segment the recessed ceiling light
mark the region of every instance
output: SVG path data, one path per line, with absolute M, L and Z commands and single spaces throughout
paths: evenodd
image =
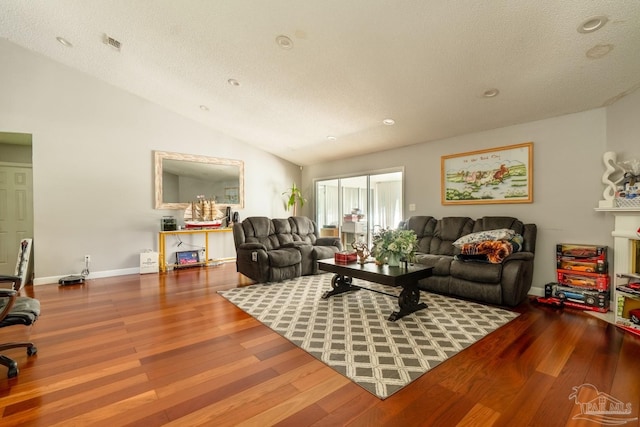
M 605 16 L 596 16 L 586 20 L 578 26 L 577 31 L 580 33 L 590 33 L 598 30 L 604 26 L 608 22 L 608 18 Z
M 499 90 L 494 88 L 493 89 L 489 89 L 484 92 L 482 96 L 486 98 L 491 98 L 495 97 L 499 94 Z
M 208 107 L 205 105 L 200 105 L 199 108 L 203 111 L 209 111 L 209 107 Z
M 276 37 L 276 42 L 282 49 L 289 50 L 293 48 L 293 42 L 288 36 L 284 35 L 280 35 Z
M 393 119 L 389 118 L 388 119 L 384 119 L 383 122 L 384 125 L 391 126 L 395 124 L 395 121 Z
M 72 46 L 74 45 L 63 37 L 59 36 L 55 38 L 59 43 L 66 47 L 74 47 Z
M 327 140 L 332 141 L 336 141 L 337 138 L 334 136 L 330 135 L 326 137 Z
M 240 86 L 240 83 L 235 79 L 228 79 L 228 84 L 232 85 L 230 86 L 234 86 L 236 87 Z

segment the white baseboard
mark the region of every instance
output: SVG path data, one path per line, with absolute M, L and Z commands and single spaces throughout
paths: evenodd
M 140 274 L 140 267 L 133 267 L 131 268 L 91 272 L 86 278 L 86 280 L 127 275 L 136 274 Z M 68 275 L 33 278 L 33 286 L 57 283 L 62 277 L 66 277 L 70 275 L 79 275 L 76 273 L 72 273 Z M 212 260 L 209 266 L 213 266 L 222 263 L 235 262 L 237 258 L 221 258 L 216 260 Z M 151 274 L 160 274 L 158 273 L 148 273 Z
M 115 270 L 100 271 L 96 272 L 92 272 L 85 278 L 88 280 L 95 278 L 102 278 L 118 276 L 134 274 L 140 274 L 140 267 L 133 267 L 135 268 L 130 268 Z M 63 277 L 67 277 L 68 275 L 62 276 L 54 276 L 46 277 L 34 278 L 33 282 L 34 286 L 47 284 L 58 283 L 59 279 Z M 69 275 L 79 275 L 75 273 Z

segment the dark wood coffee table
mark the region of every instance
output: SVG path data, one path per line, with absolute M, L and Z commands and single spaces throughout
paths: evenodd
M 352 277 L 390 286 L 401 286 L 402 290 L 398 298 L 400 310 L 392 313 L 387 320 L 394 321 L 422 309 L 427 308 L 427 303 L 420 303 L 420 293 L 417 285 L 419 280 L 432 275 L 432 268 L 415 264 L 403 264 L 399 267 L 390 267 L 386 265 L 379 266 L 372 262 L 361 264 L 356 262 L 347 264 L 337 263 L 332 259 L 318 260 L 318 268 L 321 270 L 336 273 L 331 282 L 332 290 L 326 292 L 321 298 L 325 299 L 343 293 L 364 289 L 392 296 L 396 295 L 369 288 L 357 286 L 352 283 Z

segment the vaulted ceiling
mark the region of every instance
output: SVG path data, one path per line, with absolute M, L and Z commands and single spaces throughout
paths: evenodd
M 487 0 L 322 0 L 236 0 L 232 1 L 172 0 L 3 0 L 0 4 L 0 37 L 88 74 L 299 165 L 305 165 L 566 114 L 609 105 L 640 87 L 640 2 L 633 0 Z M 394 120 L 394 125 L 383 124 L 386 119 Z

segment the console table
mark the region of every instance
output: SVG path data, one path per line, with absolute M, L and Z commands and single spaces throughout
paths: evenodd
M 188 229 L 169 231 L 160 231 L 158 236 L 159 256 L 159 269 L 161 273 L 167 272 L 167 266 L 171 265 L 175 266 L 175 263 L 168 264 L 166 258 L 166 236 L 171 235 L 191 235 L 200 234 L 204 235 L 204 240 L 205 260 L 194 265 L 205 265 L 209 259 L 209 235 L 213 233 L 228 233 L 232 232 L 232 228 L 226 227 L 228 228 L 194 229 Z

